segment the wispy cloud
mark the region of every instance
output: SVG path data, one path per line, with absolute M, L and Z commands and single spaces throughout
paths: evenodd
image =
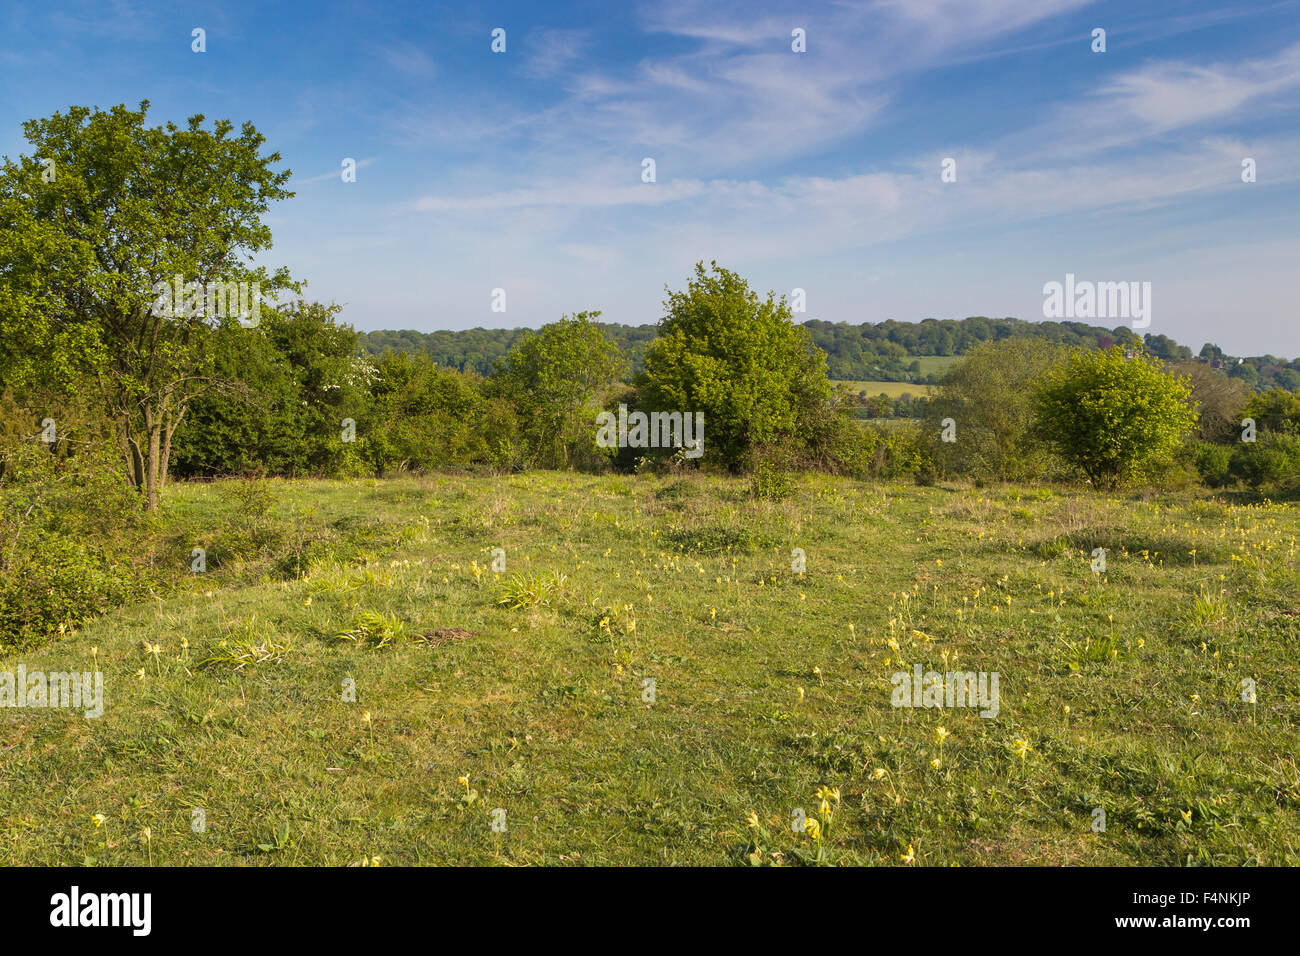
M 405 76 L 423 79 L 432 78 L 437 72 L 435 62 L 422 47 L 408 41 L 401 41 L 383 46 L 378 50 L 378 55 L 392 68 Z
M 581 58 L 584 49 L 589 41 L 590 33 L 586 30 L 562 29 L 539 29 L 529 33 L 526 39 L 527 56 L 525 70 L 528 75 L 539 78 L 550 78 L 565 71 Z
M 333 180 L 341 182 L 342 166 L 334 171 L 308 177 L 299 177 L 294 175 L 287 186 L 291 189 L 304 185 Z M 359 170 L 372 165 L 378 161 L 375 157 L 361 159 L 356 161 L 355 168 Z

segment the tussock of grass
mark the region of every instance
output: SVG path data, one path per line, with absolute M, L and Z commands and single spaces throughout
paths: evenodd
M 356 613 L 346 627 L 335 634 L 336 639 L 350 642 L 358 646 L 376 649 L 403 642 L 409 638 L 406 626 L 401 620 L 390 614 L 383 614 L 370 610 L 363 610 Z

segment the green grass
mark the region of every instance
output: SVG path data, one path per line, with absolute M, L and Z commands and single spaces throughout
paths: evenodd
M 854 394 L 865 391 L 869 397 L 884 394 L 891 398 L 897 398 L 904 394 L 920 397 L 928 396 L 935 390 L 935 386 L 902 382 L 870 381 L 835 381 L 834 385 L 844 385 L 850 387 Z
M 815 818 L 819 785 L 840 790 L 820 856 L 831 863 L 900 865 L 910 843 L 917 864 L 1300 864 L 1300 766 L 1295 755 L 1300 658 L 1300 596 L 1294 507 L 1230 505 L 1210 498 L 1109 497 L 1080 491 L 887 487 L 804 475 L 791 501 L 751 502 L 743 479 L 538 474 L 507 477 L 278 482 L 270 520 L 333 531 L 298 578 L 298 565 L 240 563 L 236 558 L 156 600 L 119 609 L 39 648 L 6 655 L 0 669 L 61 670 L 102 667 L 107 709 L 98 721 L 58 710 L 0 710 L 0 861 L 11 864 L 426 864 L 735 864 L 815 860 L 815 841 L 789 827 L 796 808 Z M 891 674 L 919 662 L 927 668 L 999 672 L 1000 714 L 891 707 Z M 166 508 L 193 532 L 175 539 L 178 564 L 230 510 L 208 485 L 171 487 Z M 1106 574 L 1090 571 L 1092 548 L 1108 548 Z M 1257 682 L 1258 704 L 1242 703 L 1240 678 Z M 806 552 L 807 573 L 792 573 L 792 549 Z M 1106 811 L 1106 832 L 1092 832 L 1094 808 Z M 505 572 L 491 570 L 496 547 L 506 551 Z M 505 809 L 505 833 L 492 830 L 495 809 Z
M 920 367 L 921 375 L 944 374 L 954 365 L 962 360 L 963 356 L 921 356 L 916 359 Z

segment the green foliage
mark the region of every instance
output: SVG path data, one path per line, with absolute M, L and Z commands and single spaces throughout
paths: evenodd
M 174 439 L 175 472 L 182 477 L 233 475 L 257 472 L 285 475 L 357 473 L 363 466 L 348 456 L 356 450 L 341 442 L 341 421 L 349 417 L 359 422 L 370 401 L 369 389 L 376 373 L 370 362 L 356 357 L 356 334 L 349 326 L 335 322 L 338 306 L 305 303 L 274 310 L 264 309 L 257 329 L 222 328 L 214 336 L 214 371 L 227 385 L 194 400 Z
M 357 447 L 369 473 L 382 475 L 394 471 L 486 466 L 499 470 L 510 467 L 514 462 L 518 428 L 510 405 L 486 398 L 478 377 L 435 366 L 426 355 L 391 352 L 382 355 L 376 365 L 370 407 L 358 419 Z
M 1278 389 L 1274 389 L 1251 397 L 1242 411 L 1242 417 L 1250 417 L 1255 420 L 1257 432 L 1263 434 L 1282 434 L 1293 435 L 1300 434 L 1300 395 Z
M 294 286 L 286 272 L 250 267 L 245 260 L 271 245 L 271 234 L 260 218 L 271 202 L 292 195 L 282 188 L 290 174 L 271 170 L 279 154 L 259 155 L 264 138 L 248 123 L 233 137 L 234 125 L 224 119 L 205 131 L 201 114 L 191 117 L 186 126 L 146 127 L 147 101 L 136 112 L 119 105 L 107 112 L 80 107 L 23 125 L 33 153 L 0 166 L 0 344 L 10 351 L 5 378 L 20 383 L 46 382 L 68 390 L 87 389 L 118 426 L 132 483 L 144 491 L 149 508 L 156 508 L 167 473 L 173 435 L 192 400 L 214 387 L 214 325 L 237 323 L 229 313 L 216 319 L 172 301 L 172 282 L 248 282 L 269 295 Z M 45 161 L 52 161 L 55 177 L 47 182 Z
M 581 312 L 542 327 L 536 334 L 527 334 L 511 352 L 492 384 L 491 395 L 504 398 L 513 404 L 519 419 L 519 433 L 526 459 L 541 466 L 565 468 L 595 463 L 600 457 L 594 443 L 596 430 L 595 419 L 604 396 L 626 371 L 627 362 L 616 343 L 604 334 L 594 320 L 600 312 Z
M 492 329 L 475 328 L 464 330 L 438 330 L 430 332 L 382 330 L 358 333 L 360 346 L 368 355 L 377 356 L 389 350 L 414 353 L 424 352 L 438 365 L 464 372 L 472 372 L 486 378 L 493 375 L 507 360 L 507 355 L 526 337 L 535 333 L 529 329 Z M 642 369 L 645 346 L 655 337 L 655 325 L 629 326 L 595 321 L 595 326 L 627 357 L 631 371 L 638 372 Z
M 256 615 L 246 620 L 238 620 L 231 623 L 226 636 L 217 642 L 206 657 L 199 661 L 199 667 L 211 667 L 224 666 L 238 672 L 248 666 L 282 661 L 292 650 L 292 642 L 289 638 L 280 636 L 269 625 L 259 624 Z
M 1218 488 L 1228 485 L 1232 480 L 1230 465 L 1233 455 L 1233 450 L 1230 446 L 1213 444 L 1206 442 L 1194 442 L 1189 444 L 1189 449 L 1195 468 L 1202 481 L 1207 487 Z
M 569 576 L 555 569 L 545 573 L 531 571 L 513 574 L 501 583 L 498 598 L 496 603 L 511 610 L 536 607 L 551 607 L 553 602 L 565 592 Z
M 1241 442 L 1232 447 L 1228 473 L 1231 478 L 1253 488 L 1269 487 L 1288 490 L 1294 487 L 1300 477 L 1300 435 L 1283 432 L 1269 432 L 1259 436 L 1254 443 Z
M 1034 395 L 1035 421 L 1043 436 L 1055 446 L 1060 456 L 1081 470 L 1096 486 L 1110 487 L 1139 478 L 1168 462 L 1196 423 L 1196 414 L 1191 405 L 1191 391 L 1186 379 L 1165 374 L 1158 359 L 1141 352 L 1128 359 L 1123 348 L 1117 346 L 1107 351 L 1076 350 L 1051 369 Z
M 699 262 L 685 292 L 669 292 L 657 339 L 646 349 L 645 383 L 649 403 L 654 409 L 705 413 L 704 457 L 736 469 L 748 462 L 751 451 L 761 445 L 804 446 L 814 421 L 824 421 L 830 392 L 824 354 L 813 346 L 805 329 L 793 325 L 784 296 L 778 302 L 771 293 L 761 301 L 740 276 L 713 263 L 709 271 Z
M 1203 363 L 1190 361 L 1181 361 L 1169 367 L 1170 371 L 1179 376 L 1185 376 L 1188 380 L 1199 416 L 1195 433 L 1197 439 L 1212 442 L 1233 442 L 1239 437 L 1246 404 L 1250 398 L 1250 390 L 1244 382 L 1236 378 L 1231 378 Z
M 1053 466 L 1052 455 L 1032 430 L 1034 384 L 1050 369 L 1059 355 L 1059 349 L 1039 339 L 1013 339 L 979 345 L 949 371 L 928 407 L 925 425 L 926 447 L 941 473 L 991 481 L 1020 481 L 1043 477 Z M 949 417 L 956 423 L 955 442 L 942 442 L 942 420 Z
M 79 454 L 60 457 L 42 443 L 28 438 L 0 442 L 0 647 L 39 645 L 53 633 L 73 630 L 88 619 L 142 591 L 148 582 L 145 573 L 133 565 L 123 537 L 139 525 L 138 501 L 111 452 L 96 443 L 81 449 Z
M 383 614 L 370 610 L 363 610 L 356 613 L 350 623 L 335 635 L 337 639 L 351 642 L 359 646 L 377 649 L 393 644 L 405 642 L 408 638 L 408 632 L 405 623 L 392 614 Z
M 802 323 L 816 346 L 827 353 L 828 375 L 832 380 L 938 384 L 955 356 L 965 355 L 985 343 L 1021 338 L 1064 347 L 1108 348 L 1117 343 L 1116 330 L 1075 322 L 1049 322 L 1002 318 L 970 317 L 958 320 L 889 321 L 855 324 L 811 319 Z M 425 352 L 440 365 L 489 377 L 528 329 L 476 329 L 445 331 L 382 330 L 359 334 L 362 349 L 373 356 L 387 351 Z M 1171 362 L 1195 364 L 1222 379 L 1238 380 L 1249 389 L 1285 388 L 1293 392 L 1300 381 L 1300 362 L 1265 355 L 1231 360 L 1215 347 L 1209 354 L 1223 367 L 1212 368 L 1207 361 L 1190 362 L 1192 350 L 1163 335 L 1146 335 L 1140 342 L 1132 331 L 1118 339 Z M 643 372 L 645 348 L 656 335 L 654 325 L 630 326 L 598 322 L 598 326 L 628 356 L 633 374 Z

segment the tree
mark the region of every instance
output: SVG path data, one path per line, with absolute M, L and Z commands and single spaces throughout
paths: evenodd
M 1042 339 L 1009 339 L 981 344 L 949 370 L 928 409 L 927 435 L 934 459 L 947 471 L 995 480 L 1015 480 L 1039 477 L 1049 465 L 1047 451 L 1030 429 L 1033 387 L 1059 355 L 1059 348 Z M 950 417 L 956 423 L 955 442 L 941 442 L 941 420 Z
M 280 154 L 258 155 L 265 139 L 247 122 L 235 136 L 233 124 L 222 119 L 205 131 L 202 114 L 191 117 L 186 126 L 146 127 L 147 100 L 134 112 L 120 105 L 107 112 L 80 107 L 23 125 L 33 153 L 0 166 L 0 347 L 8 356 L 7 380 L 87 390 L 115 421 L 129 476 L 151 509 L 157 508 L 167 475 L 172 439 L 192 400 L 223 383 L 213 372 L 213 332 L 216 325 L 233 326 L 256 308 L 257 296 L 297 288 L 283 268 L 273 274 L 251 266 L 252 255 L 271 246 L 271 231 L 260 221 L 270 202 L 293 195 L 282 188 L 291 173 L 272 170 Z M 226 296 L 245 282 L 238 309 Z
M 1258 432 L 1269 434 L 1300 435 L 1300 396 L 1281 389 L 1270 389 L 1269 391 L 1252 396 L 1242 411 L 1242 416 L 1254 418 Z
M 501 416 L 502 409 L 484 399 L 480 376 L 436 365 L 427 354 L 387 351 L 378 359 L 373 387 L 374 400 L 358 425 L 360 454 L 375 473 L 482 465 L 508 466 L 513 438 L 512 415 Z
M 1250 389 L 1239 379 L 1231 377 L 1205 363 L 1188 360 L 1171 364 L 1170 368 L 1174 373 L 1187 378 L 1199 414 L 1196 438 L 1203 441 L 1222 442 L 1235 440 L 1241 428 L 1244 407 L 1250 396 Z
M 1191 359 L 1191 349 L 1185 346 L 1178 345 L 1176 341 L 1163 334 L 1155 335 L 1148 333 L 1143 338 L 1146 350 L 1162 360 L 1169 361 L 1185 361 Z
M 807 447 L 826 418 L 830 394 L 825 352 L 813 345 L 806 328 L 794 325 L 785 299 L 776 300 L 771 292 L 761 301 L 741 277 L 713 262 L 708 272 L 701 261 L 685 292 L 669 292 L 658 336 L 646 349 L 644 382 L 650 404 L 658 410 L 705 413 L 705 451 L 735 469 L 759 446 L 789 445 Z
M 370 402 L 368 372 L 371 363 L 357 357 L 357 335 L 349 325 L 335 322 L 338 306 L 318 303 L 299 303 L 278 309 L 264 309 L 257 329 L 222 327 L 213 332 L 214 375 L 234 385 L 195 398 L 175 436 L 171 469 L 179 476 L 240 474 L 261 470 L 276 474 L 337 473 L 345 450 L 340 441 L 340 421 L 349 417 L 359 421 Z
M 627 370 L 626 359 L 616 343 L 594 322 L 600 311 L 574 313 L 525 336 L 510 353 L 492 383 L 490 393 L 507 398 L 517 407 L 523 438 L 543 466 L 567 468 L 577 464 L 582 450 L 595 448 L 595 417 L 600 409 L 599 401 Z
M 1055 366 L 1035 392 L 1035 425 L 1065 459 L 1080 468 L 1096 486 L 1114 487 L 1168 461 L 1197 422 L 1188 380 L 1164 373 L 1158 359 L 1142 352 L 1129 359 L 1121 346 L 1106 350 L 1076 350 Z

